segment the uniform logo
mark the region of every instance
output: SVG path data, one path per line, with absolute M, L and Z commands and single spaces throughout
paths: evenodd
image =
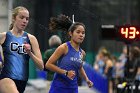
M 27 39 L 26 35 L 25 37 L 24 35 L 23 39 Z
M 81 61 L 83 59 L 83 55 L 80 51 L 79 53 L 79 57 L 81 58 Z
M 10 45 L 10 50 L 14 52 L 17 52 L 19 54 L 27 54 L 23 46 L 23 43 L 22 45 L 18 45 L 20 44 L 16 42 L 11 42 Z
M 80 51 L 78 56 L 80 57 L 74 57 L 76 56 L 70 57 L 71 62 L 72 61 L 83 63 L 83 59 L 82 61 L 83 57 L 83 56 L 81 52 Z

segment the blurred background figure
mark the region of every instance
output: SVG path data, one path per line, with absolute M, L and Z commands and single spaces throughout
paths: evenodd
M 109 93 L 113 93 L 113 79 L 112 81 L 113 75 L 113 67 L 114 65 L 112 60 L 112 56 L 108 51 L 104 53 L 103 54 L 104 57 L 103 60 L 105 62 L 104 69 L 104 74 L 108 79 L 108 83 L 109 91 L 108 89 Z
M 52 35 L 49 39 L 49 44 L 50 48 L 45 51 L 44 56 L 44 66 L 50 57 L 54 52 L 58 46 L 62 44 L 62 42 L 59 36 L 57 35 Z M 48 93 L 48 91 L 50 88 L 50 84 L 53 79 L 54 74 L 55 73 L 51 71 L 46 69 L 45 67 L 44 69 L 46 72 L 47 70 L 47 78 L 46 76 L 47 82 L 47 90 L 46 88 L 47 92 L 45 93 Z
M 121 63 L 125 64 L 125 63 L 127 59 L 127 46 L 123 46 L 122 52 L 119 57 L 120 58 L 118 58 Z
M 49 46 L 50 48 L 45 51 L 44 56 L 44 62 L 45 62 L 49 59 L 52 54 L 59 45 L 63 43 L 62 42 L 59 36 L 57 35 L 52 35 L 49 39 Z M 47 63 L 43 63 L 45 64 Z
M 129 59 L 129 61 L 128 59 L 125 65 L 125 69 L 124 72 L 125 76 L 125 80 L 128 84 L 128 85 L 132 86 L 129 84 L 133 83 L 131 84 L 136 85 L 136 88 L 135 93 L 139 93 L 138 86 L 140 83 L 138 76 L 139 78 L 140 76 L 139 72 L 140 66 L 140 51 L 139 47 L 135 46 L 134 46 L 130 48 Z M 129 93 L 130 91 L 132 90 L 128 88 Z
M 105 63 L 103 59 L 104 59 L 104 54 L 107 53 L 107 49 L 105 47 L 101 47 L 98 52 L 96 56 L 93 68 L 102 75 L 104 74 L 104 67 Z
M 130 48 L 129 58 L 125 64 L 125 78 L 131 79 L 135 79 L 136 74 L 137 74 L 140 63 L 140 49 L 136 46 L 134 46 Z
M 127 60 L 127 47 L 125 44 L 122 48 L 122 53 L 120 53 L 118 57 L 114 56 L 113 60 L 114 58 L 114 62 L 112 59 L 114 65 L 113 70 L 113 91 L 116 93 L 117 91 L 117 85 L 123 82 L 124 80 L 124 74 L 125 64 Z
M 125 77 L 124 76 L 124 71 L 125 67 L 124 67 L 127 60 L 127 52 L 128 54 L 127 50 L 127 46 L 125 46 L 127 45 L 123 46 L 122 52 L 119 57 L 118 60 L 118 65 L 120 65 L 116 67 L 119 67 L 119 73 L 120 71 L 119 76 L 121 78 Z M 130 46 L 130 48 L 131 48 L 131 47 Z

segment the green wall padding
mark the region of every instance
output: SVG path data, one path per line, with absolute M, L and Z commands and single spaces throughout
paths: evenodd
M 29 64 L 29 79 L 36 79 L 37 75 L 36 74 L 36 67 L 33 61 L 30 59 Z
M 90 52 L 86 52 L 86 59 L 85 57 L 86 62 L 92 66 L 93 66 L 93 64 L 95 60 L 95 53 Z

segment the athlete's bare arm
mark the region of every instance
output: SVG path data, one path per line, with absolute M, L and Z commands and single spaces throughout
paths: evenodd
M 4 42 L 6 37 L 6 32 L 2 32 L 1 34 L 0 32 L 0 44 L 1 46 Z
M 47 61 L 45 66 L 47 66 L 45 67 L 53 71 L 58 73 L 63 74 L 65 73 L 65 70 L 61 69 L 55 65 L 55 64 L 60 57 L 66 53 L 67 49 L 67 48 L 66 44 L 63 44 L 59 46 L 48 60 L 48 63 Z
M 28 34 L 30 40 L 32 51 L 29 52 L 30 57 L 32 58 L 38 68 L 42 70 L 44 69 L 44 64 L 42 58 L 42 57 L 39 46 L 38 42 L 35 36 L 34 36 L 30 34 Z

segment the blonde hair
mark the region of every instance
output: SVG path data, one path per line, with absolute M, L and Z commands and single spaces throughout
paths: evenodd
M 17 6 L 19 7 L 14 8 L 12 12 L 12 23 L 10 25 L 9 30 L 12 30 L 14 22 L 13 19 L 15 19 L 19 12 L 19 11 L 23 10 L 27 10 L 28 11 L 25 7 L 21 6 Z
M 49 42 L 49 46 L 58 45 L 62 44 L 62 42 L 59 36 L 55 35 L 54 35 L 50 37 Z

